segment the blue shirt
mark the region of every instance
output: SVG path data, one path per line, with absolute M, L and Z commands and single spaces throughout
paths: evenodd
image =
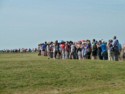
M 106 44 L 102 43 L 104 44 L 101 45 L 102 53 L 107 51 L 107 47 Z
M 117 47 L 119 47 L 119 51 L 122 50 L 122 46 L 119 42 L 119 46 Z

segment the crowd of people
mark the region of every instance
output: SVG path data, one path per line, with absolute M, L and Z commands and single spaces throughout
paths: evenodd
M 0 50 L 0 53 L 28 53 L 29 51 L 29 53 L 33 52 L 37 52 L 39 50 L 36 48 L 31 48 L 33 49 L 29 48 L 21 48 L 17 49 L 8 49 Z
M 92 59 L 96 60 L 94 59 L 116 61 L 123 60 L 125 57 L 125 46 L 120 44 L 120 43 L 116 36 L 113 36 L 115 37 L 107 42 L 102 40 L 96 41 L 98 40 L 93 39 L 92 42 L 89 40 L 84 40 L 76 42 L 70 41 L 65 41 L 61 40 L 63 41 L 47 42 L 43 43 L 38 45 L 39 56 L 43 55 L 44 56 L 48 56 L 48 59 L 52 58 L 55 59 L 77 59 L 81 60 L 86 59 Z

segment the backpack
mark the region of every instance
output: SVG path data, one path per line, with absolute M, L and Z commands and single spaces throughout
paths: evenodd
M 117 40 L 115 40 L 114 45 L 114 51 L 119 51 L 119 41 Z

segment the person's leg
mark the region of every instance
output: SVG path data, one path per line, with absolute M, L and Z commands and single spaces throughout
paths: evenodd
M 80 58 L 85 59 L 84 50 L 82 50 L 82 57 Z
M 77 53 L 78 55 L 78 60 L 79 58 L 79 52 Z
M 114 61 L 118 61 L 118 56 L 115 52 L 114 55 Z
M 104 52 L 102 52 L 101 57 L 102 55 L 102 60 L 105 60 Z
M 108 60 L 108 53 L 106 52 L 104 52 L 104 60 Z
M 115 61 L 118 61 L 118 55 L 115 55 Z
M 69 52 L 65 51 L 65 59 L 68 59 L 68 53 Z
M 45 56 L 46 56 L 45 53 L 46 54 L 44 50 L 44 55 Z
M 116 50 L 115 52 L 114 50 L 114 55 L 115 61 L 118 61 L 119 52 Z
M 43 57 L 43 51 L 41 49 L 41 54 Z
M 70 55 L 68 51 L 67 53 L 67 59 L 71 58 L 70 57 Z
M 57 50 L 56 58 L 59 59 L 60 55 L 58 51 Z
M 38 55 L 41 56 L 41 51 L 40 49 Z
M 73 57 L 75 59 L 77 59 L 77 54 L 78 53 L 74 52 Z
M 88 55 L 88 59 L 91 59 L 91 53 L 89 51 Z
M 74 52 L 70 52 L 70 59 L 74 59 Z
M 53 58 L 53 52 L 50 52 L 50 58 Z
M 48 60 L 50 57 L 50 52 L 47 52 Z
M 116 54 L 115 55 L 115 61 L 118 61 L 118 56 L 120 55 Z
M 109 54 L 111 54 L 109 49 L 108 51 L 108 60 L 111 61 L 111 55 Z
M 92 60 L 94 60 L 95 59 L 94 52 L 93 50 L 92 55 Z
M 54 59 L 56 59 L 57 55 L 57 51 L 55 51 L 54 54 Z
M 71 52 L 71 59 L 74 59 L 75 57 L 75 56 L 74 52 Z
M 94 60 L 98 59 L 97 58 L 96 54 L 95 56 L 94 54 Z
M 97 55 L 96 51 L 93 51 L 93 60 L 96 60 L 97 56 Z
M 86 59 L 90 58 L 89 57 L 88 51 L 85 56 Z
M 78 59 L 81 60 L 81 51 L 78 51 Z
M 108 60 L 108 52 L 106 52 L 106 60 Z
M 114 52 L 112 52 L 110 53 L 111 61 L 114 61 Z
M 123 51 L 123 60 L 125 60 L 125 53 Z
M 75 59 L 78 59 L 78 54 L 79 53 L 75 52 Z
M 101 52 L 99 52 L 98 57 L 99 55 L 99 60 L 103 60 L 103 58 L 101 54 Z
M 122 61 L 122 51 L 119 51 L 119 60 Z
M 59 59 L 62 59 L 62 54 L 59 50 Z
M 62 51 L 62 59 L 65 59 L 65 51 Z

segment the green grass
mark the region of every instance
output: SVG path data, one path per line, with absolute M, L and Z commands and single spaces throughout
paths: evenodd
M 0 54 L 0 94 L 125 94 L 125 62 L 116 62 L 102 61 L 82 60 L 81 61 L 77 60 L 58 60 L 48 59 L 45 57 L 38 57 L 37 54 Z

